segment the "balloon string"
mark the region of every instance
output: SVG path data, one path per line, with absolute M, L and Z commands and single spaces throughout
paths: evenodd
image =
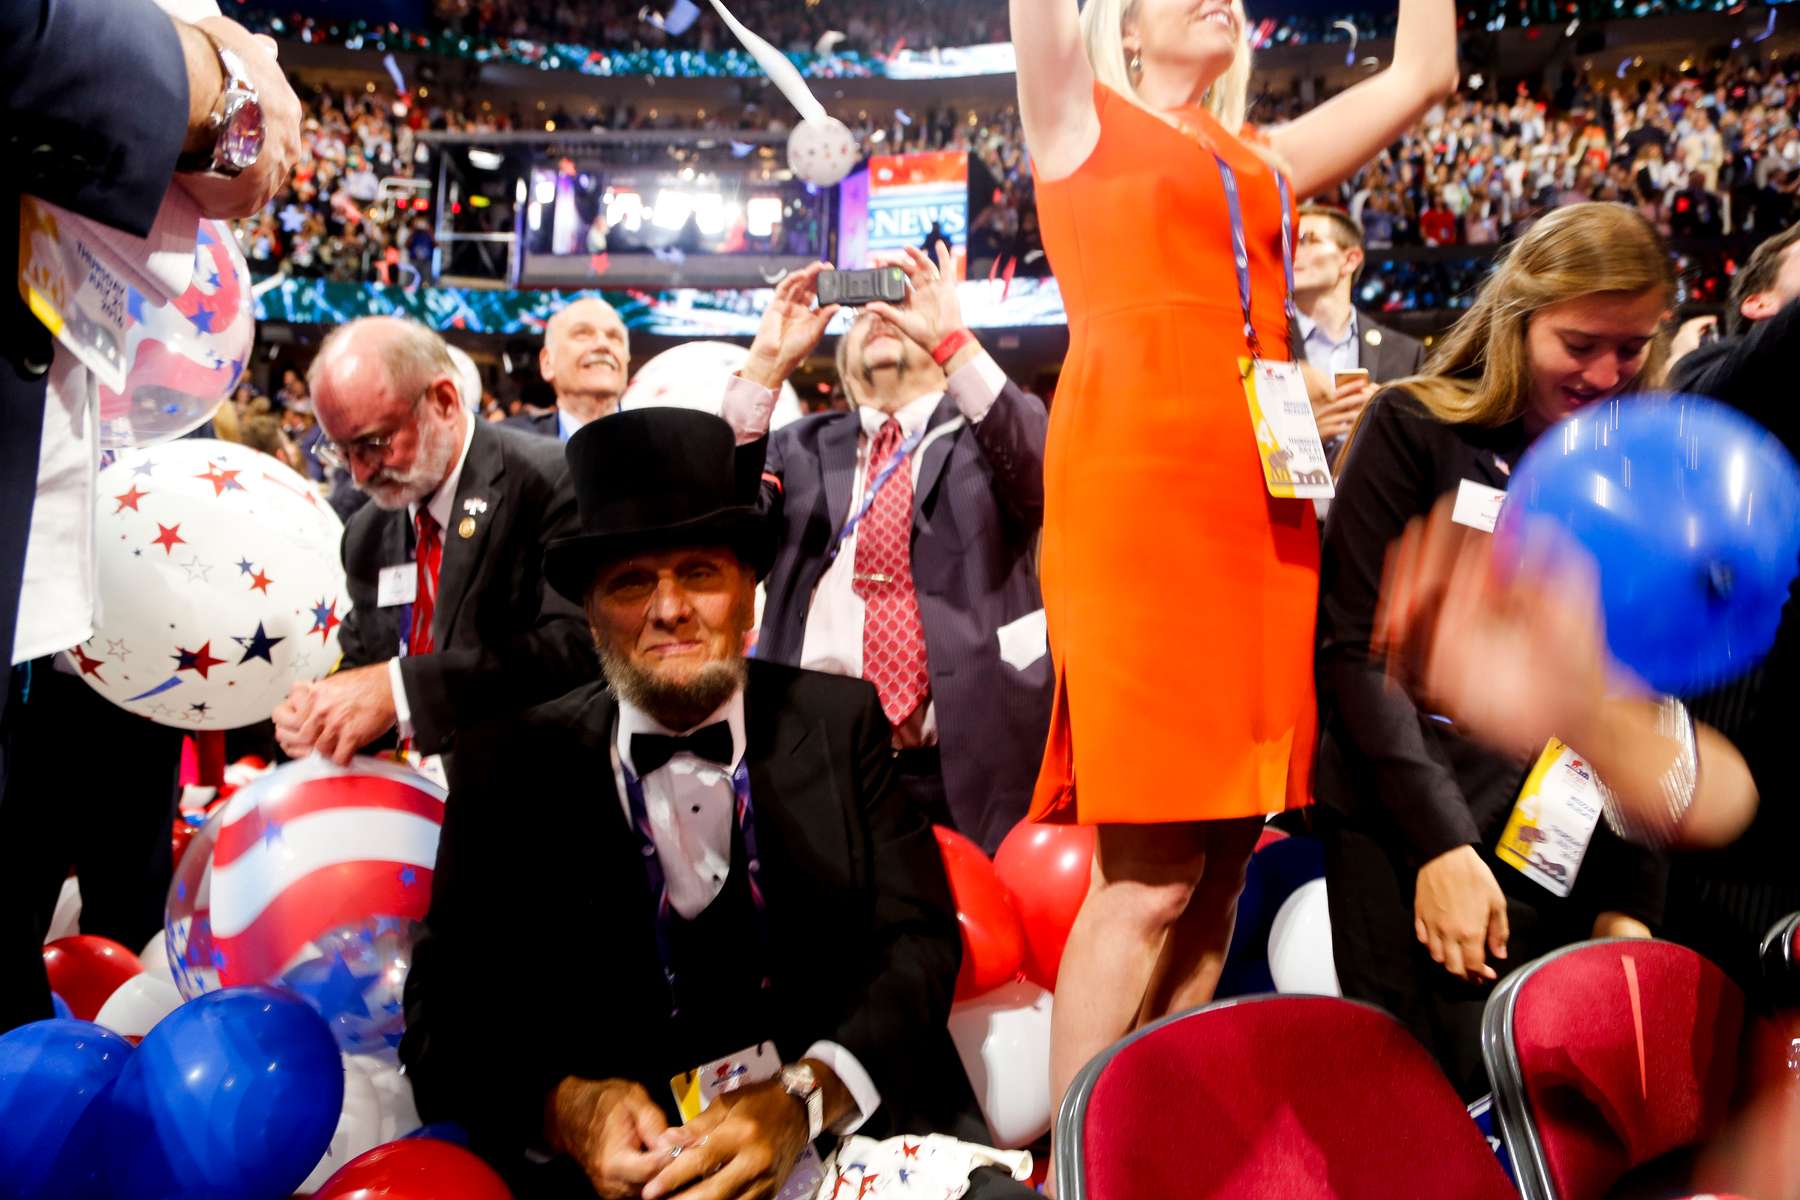
M 746 27 L 732 14 L 721 0 L 709 0 L 714 9 L 747 50 L 763 68 L 771 80 L 796 109 L 804 121 L 822 123 L 828 119 L 824 108 L 811 92 L 793 63 L 766 41 Z

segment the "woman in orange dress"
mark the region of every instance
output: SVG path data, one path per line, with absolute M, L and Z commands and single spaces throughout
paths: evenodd
M 1032 818 L 1099 826 L 1091 887 L 1063 955 L 1053 1016 L 1051 1094 L 1058 1099 L 1081 1064 L 1139 1023 L 1210 1000 L 1226 952 L 1244 870 L 1265 815 L 1307 802 L 1315 732 L 1312 660 L 1319 546 L 1312 503 L 1271 496 L 1238 360 L 1290 358 L 1284 208 L 1345 179 L 1456 87 L 1453 0 L 1401 0 L 1393 64 L 1293 122 L 1261 134 L 1243 125 L 1250 65 L 1247 21 L 1238 0 L 1088 0 L 1078 15 L 1076 0 L 1010 0 L 1021 110 L 1046 248 L 1068 310 L 1071 342 L 1048 433 L 1042 578 L 1058 692 Z M 1245 271 L 1234 256 L 1234 225 L 1244 246 Z

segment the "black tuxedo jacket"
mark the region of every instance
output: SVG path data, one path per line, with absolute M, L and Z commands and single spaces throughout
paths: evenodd
M 466 735 L 450 766 L 450 791 L 427 924 L 406 985 L 407 1030 L 400 1050 L 423 1119 L 457 1121 L 471 1132 L 472 1145 L 512 1179 L 522 1195 L 589 1195 L 572 1163 L 526 1169 L 523 1151 L 542 1140 L 545 1100 L 564 1076 L 634 1079 L 673 1116 L 669 1079 L 699 1062 L 669 1037 L 668 999 L 654 940 L 654 902 L 615 785 L 610 752 L 619 709 L 604 685 L 592 683 L 515 718 Z M 746 692 L 746 748 L 773 960 L 768 965 L 779 1026 L 767 1032 L 789 1062 L 820 1038 L 836 1041 L 857 1056 L 881 1094 L 881 1106 L 861 1132 L 877 1137 L 937 1131 L 985 1142 L 986 1133 L 946 1027 L 962 951 L 954 908 L 934 834 L 895 783 L 887 724 L 872 686 L 862 681 L 751 661 Z
M 981 422 L 969 426 L 948 393 L 929 419 L 914 497 L 911 549 L 912 571 L 924 627 L 931 689 L 937 712 L 946 799 L 959 829 L 990 853 L 1027 811 L 1048 732 L 1053 680 L 1048 652 L 1015 667 L 1002 657 L 999 630 L 1043 609 L 1035 559 L 1043 513 L 1043 454 L 1047 423 L 1046 407 L 1008 381 Z M 767 439 L 766 481 L 760 498 L 777 545 L 757 649 L 758 658 L 798 664 L 814 593 L 829 564 L 828 553 L 849 511 L 862 425 L 856 412 L 815 415 L 788 425 Z
M 550 539 L 578 532 L 575 502 L 560 444 L 477 421 L 443 543 L 433 627 L 435 653 L 404 658 L 401 669 L 418 748 L 429 754 L 449 749 L 459 725 L 472 725 L 553 697 L 599 673 L 586 616 L 543 581 L 541 553 Z M 399 652 L 401 606 L 377 607 L 379 571 L 413 559 L 412 523 L 405 509 L 389 511 L 367 503 L 348 520 L 341 551 L 354 607 L 339 632 L 345 668 L 384 662 Z M 469 501 L 484 501 L 470 538 L 459 535 Z

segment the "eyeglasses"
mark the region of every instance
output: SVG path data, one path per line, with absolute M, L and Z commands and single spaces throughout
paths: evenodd
M 316 456 L 321 463 L 332 469 L 349 470 L 352 462 L 358 459 L 378 462 L 383 460 L 400 430 L 389 433 L 367 435 L 344 442 L 322 439 L 315 449 Z M 416 414 L 420 403 L 436 381 L 424 388 L 414 400 L 408 415 Z

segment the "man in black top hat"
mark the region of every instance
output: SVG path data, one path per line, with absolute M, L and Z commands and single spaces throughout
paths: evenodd
M 407 1028 L 401 1051 L 422 1117 L 459 1122 L 521 1197 L 773 1198 L 821 1134 L 988 1136 L 945 1027 L 961 955 L 953 903 L 931 827 L 896 786 L 886 719 L 869 683 L 744 659 L 757 577 L 770 558 L 753 484 L 737 469 L 731 428 L 703 412 L 658 408 L 606 416 L 575 433 L 567 447 L 583 531 L 546 547 L 547 581 L 586 612 L 611 689 L 598 680 L 516 718 L 466 735 L 454 760 L 430 913 L 406 988 Z M 973 1196 L 1031 1195 L 992 1169 L 975 1173 Z M 520 820 L 519 796 L 533 796 L 531 820 Z

